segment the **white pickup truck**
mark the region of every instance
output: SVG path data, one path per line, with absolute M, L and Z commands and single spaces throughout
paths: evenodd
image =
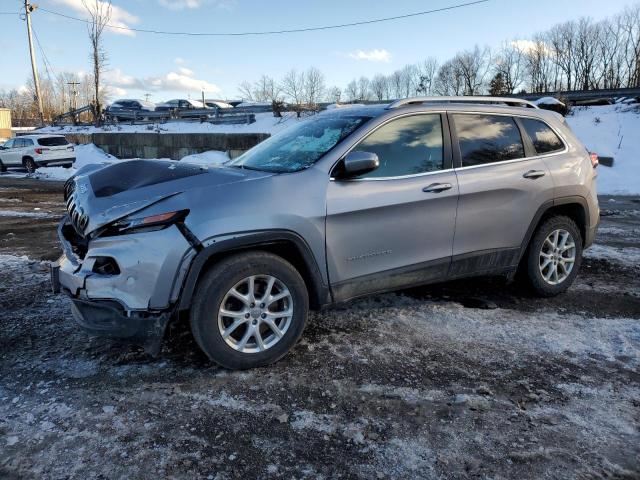
M 28 135 L 12 138 L 0 146 L 0 171 L 4 171 L 9 167 L 18 167 L 25 168 L 29 173 L 33 173 L 38 167 L 45 166 L 61 166 L 70 167 L 75 161 L 75 155 L 74 146 L 68 142 L 64 136 L 60 135 Z

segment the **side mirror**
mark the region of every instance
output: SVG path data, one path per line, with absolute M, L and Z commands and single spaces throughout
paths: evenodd
M 380 164 L 377 154 L 372 152 L 360 151 L 353 151 L 348 153 L 344 159 L 344 176 L 349 177 L 368 173 L 378 168 Z

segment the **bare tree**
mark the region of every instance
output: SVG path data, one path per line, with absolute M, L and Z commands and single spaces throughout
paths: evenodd
M 437 59 L 431 57 L 416 66 L 418 74 L 418 81 L 416 87 L 416 93 L 426 95 L 431 95 L 434 91 L 434 86 L 438 65 Z
M 94 86 L 94 100 L 95 104 L 94 113 L 96 125 L 100 123 L 100 119 L 102 108 L 100 96 L 101 94 L 100 88 L 101 74 L 107 62 L 107 56 L 102 43 L 102 34 L 110 19 L 112 10 L 111 4 L 111 0 L 81 0 L 89 15 L 88 26 L 88 33 L 91 45 L 91 56 Z
M 280 93 L 280 88 L 276 81 L 271 77 L 267 75 L 262 75 L 258 81 L 254 85 L 253 92 L 253 96 L 256 101 L 267 102 L 278 101 Z
M 378 74 L 373 77 L 370 83 L 370 89 L 372 94 L 375 99 L 379 101 L 387 99 L 386 95 L 388 90 L 387 83 L 387 79 L 384 75 Z
M 434 87 L 435 94 L 447 96 L 450 95 L 459 95 L 463 93 L 464 89 L 464 84 L 462 75 L 457 65 L 453 60 L 449 60 L 441 65 L 436 76 Z
M 486 76 L 490 68 L 490 52 L 487 47 L 481 48 L 476 45 L 473 50 L 469 50 L 459 53 L 454 57 L 453 62 L 457 70 L 462 77 L 464 85 L 464 95 L 476 95 L 482 92 L 485 85 Z
M 358 100 L 358 84 L 357 80 L 354 79 L 348 84 L 345 90 L 345 95 L 346 93 L 347 100 L 352 102 Z
M 325 85 L 324 76 L 316 67 L 310 67 L 304 74 L 304 83 L 303 87 L 304 91 L 303 95 L 305 103 L 311 106 L 315 106 L 320 100 L 323 97 L 326 86 Z
M 370 80 L 366 77 L 363 76 L 358 79 L 357 86 L 357 100 L 366 101 L 370 99 Z
M 551 76 L 558 77 L 554 73 L 554 63 L 552 59 L 553 54 L 545 41 L 545 36 L 541 35 L 536 35 L 531 43 L 525 54 L 525 63 L 530 89 L 534 92 L 545 92 L 550 91 L 552 84 Z
M 342 96 L 342 92 L 340 88 L 336 86 L 333 86 L 327 90 L 327 99 L 329 102 L 338 103 L 340 102 Z
M 243 100 L 249 101 L 253 101 L 254 100 L 253 91 L 253 86 L 250 82 L 246 81 L 244 81 L 239 85 L 238 89 L 239 93 Z
M 500 74 L 504 83 L 504 89 L 509 93 L 513 93 L 521 84 L 523 80 L 525 67 L 524 54 L 522 50 L 516 42 L 504 42 L 495 60 L 494 74 Z
M 300 105 L 303 101 L 304 89 L 305 81 L 304 74 L 297 72 L 294 68 L 285 74 L 285 75 L 280 83 L 281 89 L 293 104 Z

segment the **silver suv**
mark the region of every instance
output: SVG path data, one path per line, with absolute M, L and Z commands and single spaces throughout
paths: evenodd
M 560 116 L 518 99 L 483 97 L 428 97 L 401 100 L 385 106 L 337 108 L 296 124 L 223 166 L 212 168 L 166 161 L 133 160 L 102 168 L 92 165 L 80 170 L 64 187 L 68 214 L 58 228 L 64 254 L 52 268 L 53 287 L 70 295 L 75 319 L 91 332 L 142 340 L 150 352 L 157 353 L 169 320 L 188 316 L 195 340 L 210 359 L 232 370 L 260 366 L 281 359 L 294 345 L 303 332 L 309 307 L 315 309 L 365 295 L 464 277 L 521 273 L 536 294 L 552 297 L 569 288 L 580 267 L 582 250 L 592 243 L 599 217 L 595 182 L 597 157 L 588 153 Z

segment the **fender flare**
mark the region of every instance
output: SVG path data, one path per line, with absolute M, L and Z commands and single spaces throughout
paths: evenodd
M 520 259 L 521 261 L 527 249 L 535 230 L 544 214 L 554 207 L 571 204 L 578 204 L 583 208 L 585 217 L 585 231 L 588 232 L 590 227 L 590 214 L 588 202 L 584 197 L 578 196 L 566 196 L 547 201 L 540 206 L 536 212 L 526 232 L 520 248 Z M 586 243 L 586 237 L 584 240 Z
M 265 231 L 244 232 L 236 234 L 232 237 L 217 241 L 200 250 L 192 260 L 178 300 L 178 310 L 182 311 L 190 309 L 193 296 L 200 275 L 210 259 L 216 255 L 251 249 L 258 249 L 262 247 L 267 247 L 281 243 L 291 243 L 295 245 L 297 252 L 303 261 L 307 272 L 299 272 L 310 283 L 309 287 L 310 304 L 319 307 L 331 303 L 331 297 L 329 288 L 323 280 L 320 269 L 310 247 L 302 237 L 295 233 L 287 230 L 269 230 Z

